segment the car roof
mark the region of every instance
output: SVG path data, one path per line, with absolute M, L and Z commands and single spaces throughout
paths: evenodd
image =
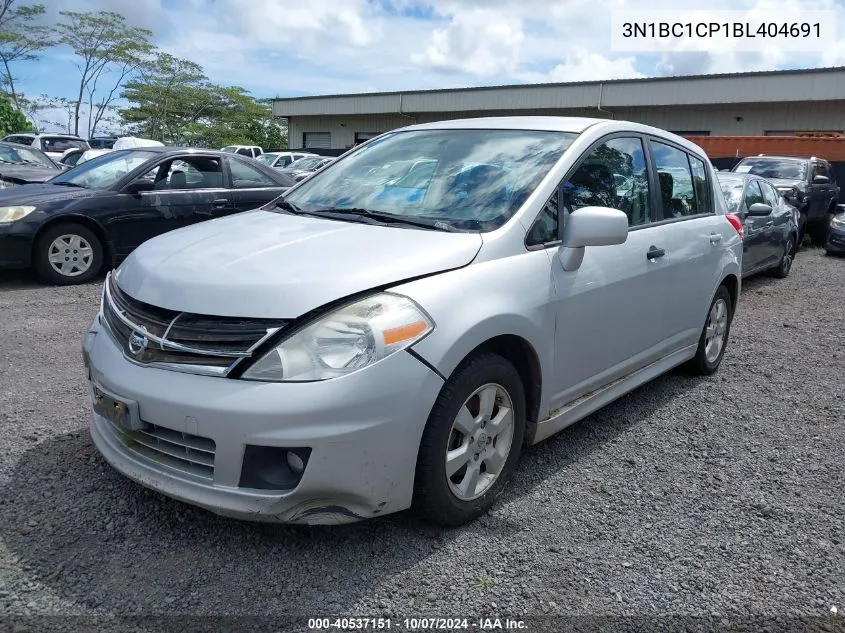
M 747 160 L 765 160 L 769 159 L 782 160 L 805 161 L 816 160 L 821 160 L 819 159 L 813 159 L 805 157 L 790 156 L 776 155 L 758 155 L 756 156 L 747 156 L 742 158 L 740 162 Z
M 752 174 L 737 172 L 720 172 L 716 172 L 717 179 L 721 181 L 727 181 L 732 180 L 736 181 L 753 180 L 765 180 L 765 179 Z
M 598 135 L 620 132 L 633 132 L 662 137 L 703 157 L 707 156 L 703 149 L 687 139 L 662 129 L 630 121 L 584 117 L 528 116 L 513 116 L 509 117 L 485 117 L 449 120 L 411 125 L 400 129 L 404 131 L 417 130 L 445 130 L 466 129 L 552 131 L 580 134 L 591 128 Z

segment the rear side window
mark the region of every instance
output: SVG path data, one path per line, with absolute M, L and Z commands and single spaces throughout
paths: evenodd
M 60 137 L 41 137 L 41 149 L 45 152 L 63 152 L 70 149 L 87 149 L 86 143 L 81 140 L 71 139 Z
M 664 219 L 678 218 L 700 214 L 688 154 L 680 149 L 655 141 L 651 141 L 659 183 Z
M 710 190 L 707 180 L 707 170 L 704 162 L 693 155 L 689 155 L 689 159 L 692 172 L 695 197 L 698 213 L 713 213 L 714 211 L 710 196 Z

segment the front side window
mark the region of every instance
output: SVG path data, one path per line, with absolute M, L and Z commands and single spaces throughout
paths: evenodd
M 687 153 L 677 148 L 655 141 L 651 141 L 662 201 L 664 219 L 677 218 L 699 214 L 690 165 Z
M 153 179 L 155 190 L 215 189 L 223 187 L 223 180 L 221 162 L 220 158 L 197 156 L 191 156 L 168 161 L 157 167 L 142 178 L 145 179 Z
M 614 138 L 593 149 L 564 185 L 564 208 L 568 213 L 585 206 L 602 206 L 621 210 L 628 216 L 629 226 L 636 226 L 652 222 L 649 200 L 649 186 L 643 144 L 640 138 Z
M 52 179 L 51 184 L 66 184 L 98 189 L 108 189 L 115 185 L 131 172 L 138 168 L 155 156 L 152 152 L 140 150 L 117 150 L 96 157 L 77 165 L 72 169 L 60 174 Z
M 320 171 L 286 196 L 288 202 L 308 212 L 360 209 L 412 219 L 444 230 L 489 231 L 500 227 L 516 212 L 578 135 L 573 133 L 525 130 L 506 130 L 450 129 L 446 130 L 422 130 L 388 133 L 333 163 L 332 168 Z
M 233 188 L 251 188 L 274 187 L 278 186 L 272 179 L 250 165 L 246 164 L 240 160 L 230 159 L 230 169 Z

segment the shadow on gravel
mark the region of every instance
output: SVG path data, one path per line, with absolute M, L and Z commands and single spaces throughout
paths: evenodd
M 354 525 L 331 527 L 300 527 L 244 523 L 220 517 L 167 498 L 136 485 L 112 470 L 97 454 L 86 429 L 39 443 L 21 456 L 0 496 L 0 538 L 30 578 L 42 582 L 61 597 L 120 615 L 167 613 L 208 613 L 208 605 L 225 606 L 228 614 L 283 614 L 299 617 L 341 612 L 359 598 L 372 593 L 382 580 L 414 566 L 467 531 L 492 540 L 526 529 L 518 522 L 493 513 L 472 524 L 452 531 L 429 526 L 404 513 Z M 670 400 L 684 396 L 699 380 L 671 373 L 639 389 L 587 419 L 524 453 L 521 468 L 503 502 L 517 500 L 549 477 L 620 435 Z
M 0 271 L 0 293 L 6 291 L 39 289 L 41 288 L 48 289 L 52 287 L 40 280 L 33 271 L 27 270 L 14 270 L 12 271 Z M 105 273 L 101 273 L 82 286 L 102 283 L 105 277 Z

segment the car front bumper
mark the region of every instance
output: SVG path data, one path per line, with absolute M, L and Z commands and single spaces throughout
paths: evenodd
M 411 355 L 401 351 L 359 372 L 324 382 L 298 383 L 263 383 L 188 374 L 141 366 L 127 359 L 106 328 L 95 317 L 83 340 L 83 355 L 91 380 L 101 389 L 128 402 L 137 402 L 140 419 L 168 433 L 214 441 L 213 476 L 202 478 L 142 453 L 130 434 L 92 410 L 91 435 L 98 450 L 114 468 L 136 482 L 171 497 L 204 508 L 221 515 L 250 520 L 310 524 L 346 523 L 410 508 L 418 448 L 425 422 L 443 383 L 442 378 Z M 292 490 L 269 490 L 240 487 L 246 445 L 312 449 L 301 479 Z
M 27 232 L 23 232 L 13 223 L 0 223 L 0 269 L 20 269 L 30 267 L 32 243 L 31 237 Z
M 828 234 L 824 249 L 828 252 L 833 253 L 845 254 L 845 230 L 831 228 Z

